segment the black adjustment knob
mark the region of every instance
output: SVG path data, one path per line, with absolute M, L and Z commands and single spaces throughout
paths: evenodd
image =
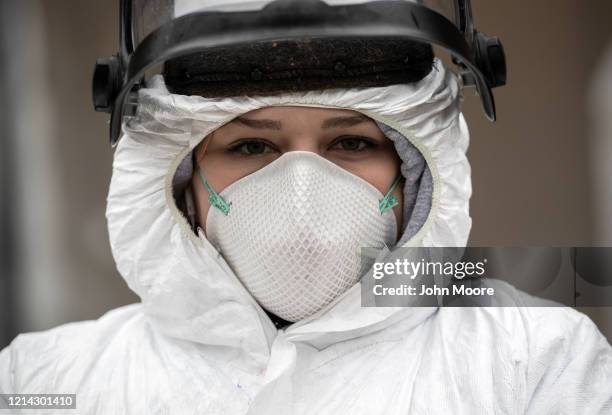
M 493 88 L 505 85 L 507 80 L 507 69 L 504 48 L 499 38 L 495 37 L 490 37 L 481 32 L 476 33 L 477 53 L 476 59 L 481 70 L 485 76 L 489 87 Z
M 122 78 L 120 61 L 116 55 L 106 59 L 97 59 L 92 80 L 92 90 L 93 104 L 96 111 L 111 113 L 115 99 L 120 91 Z
M 345 64 L 341 61 L 337 61 L 334 66 L 334 71 L 339 74 L 343 74 L 345 73 L 347 68 Z
M 256 81 L 260 81 L 262 80 L 264 75 L 262 71 L 258 68 L 253 68 L 250 75 L 252 80 Z

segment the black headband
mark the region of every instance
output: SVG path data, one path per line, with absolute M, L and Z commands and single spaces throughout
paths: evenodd
M 165 63 L 164 78 L 170 92 L 185 95 L 199 95 L 207 97 L 250 95 L 269 95 L 278 93 L 336 88 L 371 87 L 414 82 L 421 80 L 431 71 L 434 57 L 432 45 L 408 40 L 386 39 L 312 39 L 307 42 L 300 41 L 264 42 L 214 50 L 187 55 L 172 59 Z

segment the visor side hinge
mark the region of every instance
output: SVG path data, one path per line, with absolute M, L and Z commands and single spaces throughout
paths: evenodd
M 120 91 L 123 77 L 119 55 L 115 55 L 108 58 L 100 59 L 96 60 L 92 82 L 92 91 L 93 103 L 95 111 L 111 113 L 116 98 Z

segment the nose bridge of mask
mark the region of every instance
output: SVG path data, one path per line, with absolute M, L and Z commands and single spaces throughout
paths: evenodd
M 246 179 L 253 179 L 255 175 L 262 174 L 266 171 L 275 168 L 279 164 L 286 163 L 291 166 L 289 159 L 293 159 L 298 158 L 302 161 L 314 162 L 329 169 L 336 169 L 365 183 L 376 192 L 380 195 L 380 191 L 368 182 L 328 160 L 312 152 L 306 151 L 292 151 L 284 154 L 280 157 L 262 168 L 238 180 L 225 189 L 222 193 L 228 193 L 231 187 Z M 226 201 L 224 197 L 213 189 L 199 165 L 197 165 L 198 176 L 208 194 L 208 199 L 211 206 L 217 209 L 226 216 L 230 213 L 231 201 Z M 393 193 L 400 182 L 402 177 L 399 170 L 384 196 L 379 201 L 379 210 L 382 215 L 391 209 L 399 203 L 398 199 Z

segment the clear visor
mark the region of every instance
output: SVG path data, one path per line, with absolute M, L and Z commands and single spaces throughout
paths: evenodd
M 132 0 L 132 32 L 134 40 L 134 47 L 137 47 L 144 38 L 161 26 L 175 18 L 192 13 L 206 11 L 220 11 L 224 12 L 241 11 L 251 11 L 260 10 L 273 0 Z M 398 0 L 418 3 L 442 15 L 460 28 L 457 0 Z M 345 5 L 367 3 L 371 0 L 323 0 L 330 5 Z

